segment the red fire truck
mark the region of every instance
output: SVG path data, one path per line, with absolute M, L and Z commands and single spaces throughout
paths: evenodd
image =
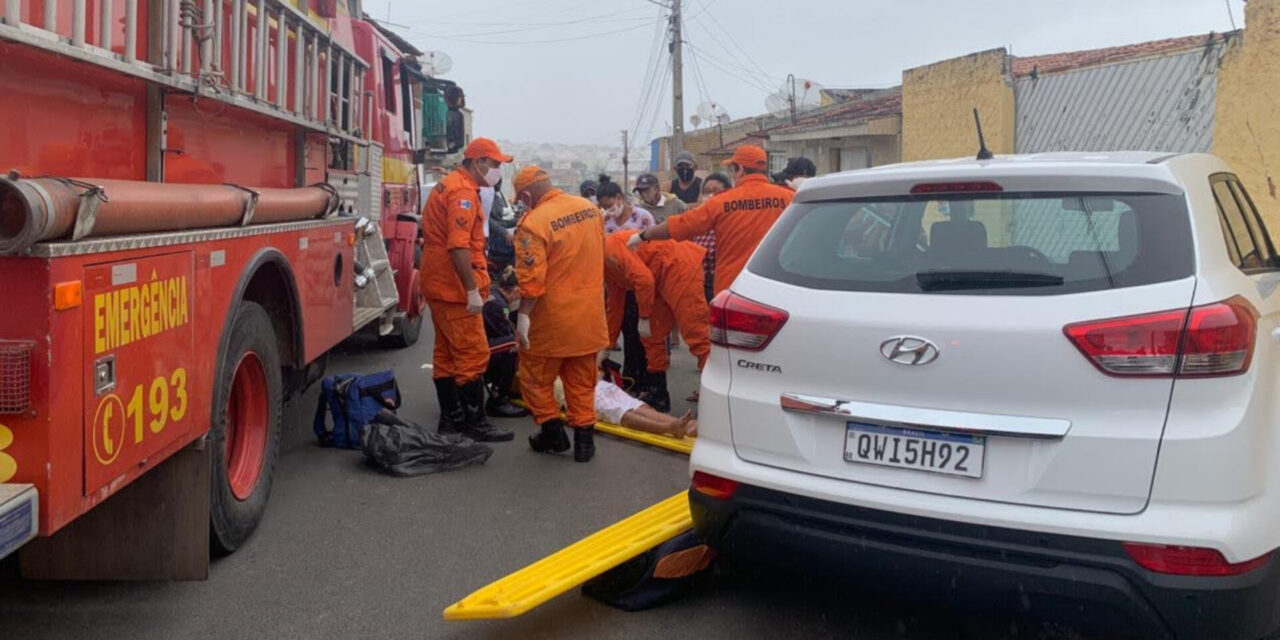
M 200 553 L 233 551 L 248 538 L 264 513 L 277 461 L 283 403 L 322 375 L 327 350 L 365 328 L 402 347 L 416 341 L 421 320 L 416 267 L 420 164 L 460 146 L 424 141 L 423 103 L 448 88 L 419 71 L 408 44 L 363 16 L 357 0 L 0 0 L 0 169 L 0 282 L 8 309 L 0 316 L 0 558 L 39 534 L 21 555 L 24 573 L 56 577 L 199 577 L 199 571 L 175 570 L 173 557 L 152 569 L 135 569 L 149 557 Z M 103 555 L 103 536 L 130 541 Z M 463 108 L 456 86 L 450 108 Z

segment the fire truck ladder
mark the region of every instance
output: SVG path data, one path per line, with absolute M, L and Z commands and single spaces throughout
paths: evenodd
M 126 0 L 122 43 L 116 40 L 117 23 L 111 0 L 71 0 L 69 21 L 59 14 L 59 0 L 1 0 L 0 40 L 20 43 L 153 82 L 166 88 L 226 103 L 335 137 L 357 142 L 365 134 L 362 101 L 352 97 L 363 95 L 363 72 L 369 64 L 338 41 L 293 2 L 278 0 Z M 86 24 L 89 15 L 96 16 L 97 25 Z M 146 33 L 139 33 L 139 25 L 145 25 Z M 35 15 L 42 5 L 43 16 Z
M 357 240 L 355 248 L 356 256 L 354 328 L 358 330 L 376 319 L 381 318 L 378 334 L 385 335 L 393 329 L 393 314 L 385 312 L 393 310 L 399 302 L 399 296 L 384 241 L 380 232 L 378 223 L 362 216 L 356 223 Z

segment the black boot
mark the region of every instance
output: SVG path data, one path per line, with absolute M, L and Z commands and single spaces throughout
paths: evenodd
M 574 456 L 575 462 L 585 463 L 591 460 L 594 455 L 595 451 L 593 436 L 594 426 L 586 426 L 573 428 L 574 436 L 573 440 Z
M 569 439 L 565 431 L 565 423 L 559 419 L 553 419 L 541 425 L 541 431 L 537 434 L 529 436 L 529 443 L 532 450 L 541 453 L 561 453 L 568 450 L 571 446 Z
M 647 372 L 646 390 L 641 399 L 661 413 L 669 413 L 671 406 L 671 401 L 667 386 L 666 371 L 662 372 Z
M 495 394 L 491 390 L 489 397 L 485 404 L 485 408 L 488 415 L 492 417 L 503 418 L 518 418 L 530 415 L 528 410 L 514 404 L 508 398 Z
M 458 388 L 458 392 L 465 418 L 462 428 L 462 433 L 472 439 L 481 442 L 503 442 L 512 440 L 515 436 L 512 431 L 499 428 L 488 422 L 484 409 L 485 401 L 485 393 L 484 384 L 481 379 L 476 379 Z
M 464 416 L 459 402 L 458 389 L 452 378 L 433 378 L 441 413 L 437 428 L 437 432 L 441 434 L 456 433 L 461 432 Z

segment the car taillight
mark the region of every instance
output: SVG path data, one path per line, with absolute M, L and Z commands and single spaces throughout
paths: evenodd
M 733 496 L 740 486 L 740 482 L 698 471 L 692 477 L 691 486 L 693 490 L 715 499 L 724 500 Z
M 1257 326 L 1257 312 L 1247 300 L 1237 296 L 1223 302 L 1182 310 L 1072 324 L 1065 327 L 1064 332 L 1077 348 L 1104 373 L 1117 376 L 1179 376 L 1193 377 L 1232 375 L 1246 372 L 1250 363 Z
M 711 306 L 710 339 L 714 344 L 756 351 L 764 349 L 782 327 L 789 317 L 788 312 L 755 302 L 734 294 L 729 291 L 724 291 L 713 299 Z
M 1268 553 L 1255 559 L 1233 564 L 1228 562 L 1218 550 L 1204 548 L 1132 543 L 1124 543 L 1123 547 L 1130 557 L 1143 568 L 1157 573 L 1188 576 L 1229 576 L 1242 574 L 1264 566 L 1270 559 L 1272 554 Z

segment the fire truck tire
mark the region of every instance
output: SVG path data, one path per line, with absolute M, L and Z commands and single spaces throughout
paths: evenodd
M 219 364 L 214 399 L 216 409 L 210 431 L 211 467 L 210 543 L 214 555 L 225 555 L 235 551 L 252 534 L 266 510 L 279 450 L 283 389 L 278 345 L 269 314 L 257 303 L 245 301 L 240 303 L 231 326 L 226 350 Z

